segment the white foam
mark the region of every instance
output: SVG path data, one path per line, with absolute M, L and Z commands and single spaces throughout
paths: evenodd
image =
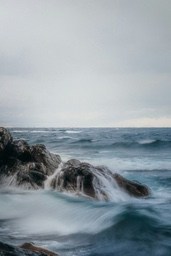
M 155 140 L 149 139 L 145 139 L 143 140 L 139 140 L 138 143 L 143 145 L 144 144 L 150 144 L 154 142 L 155 142 Z
M 49 189 L 52 187 L 50 186 L 52 181 L 55 176 L 59 176 L 58 175 L 60 172 L 62 168 L 63 164 L 64 163 L 60 163 L 60 164 L 53 174 L 49 176 L 48 177 L 45 181 L 44 183 L 44 187 L 45 189 Z
M 13 133 L 30 133 L 32 131 L 26 130 L 12 130 Z
M 94 189 L 95 187 L 96 197 L 100 200 L 105 200 L 105 194 L 109 200 L 113 202 L 128 201 L 130 198 L 130 196 L 119 188 L 117 184 L 111 176 L 107 171 L 105 172 L 104 170 L 103 176 L 100 172 L 93 170 L 94 173 L 96 178 L 93 181 Z
M 75 131 L 77 130 L 66 130 L 65 132 L 69 134 L 75 134 L 83 132 L 80 130 Z
M 58 139 L 72 139 L 74 137 L 66 136 L 59 136 Z
M 34 192 L 29 192 L 26 194 L 15 194 L 7 196 L 2 198 L 0 197 L 1 204 L 0 219 L 12 219 L 12 223 L 9 224 L 11 228 L 10 233 L 15 232 L 15 237 L 20 237 L 30 235 L 49 235 L 47 234 L 66 235 L 80 233 L 96 233 L 102 230 L 111 225 L 112 221 L 112 217 L 116 211 L 111 207 L 107 208 L 102 205 L 83 199 L 78 198 L 78 199 L 68 197 L 64 195 L 59 195 L 55 192 L 39 191 Z

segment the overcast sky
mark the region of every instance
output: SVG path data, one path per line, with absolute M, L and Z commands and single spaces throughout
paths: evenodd
M 171 126 L 171 16 L 171 0 L 165 0 L 26 0 L 0 0 L 0 126 L 26 126 L 69 127 L 109 126 Z

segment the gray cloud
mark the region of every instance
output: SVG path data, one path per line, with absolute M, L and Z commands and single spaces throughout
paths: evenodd
M 1 92 L 0 99 L 1 114 L 0 121 L 3 125 L 22 126 L 110 126 L 142 124 L 146 125 L 146 121 L 149 117 L 153 125 L 171 125 L 171 105 L 169 95 L 171 95 L 170 78 L 170 60 L 171 52 L 170 41 L 171 37 L 170 26 L 170 14 L 171 2 L 166 0 L 152 0 L 146 1 L 128 0 L 81 0 L 40 0 L 35 1 L 31 0 L 0 0 L 0 88 Z

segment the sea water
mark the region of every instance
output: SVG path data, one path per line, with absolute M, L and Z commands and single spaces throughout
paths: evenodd
M 146 256 L 150 255 L 161 256 L 171 256 L 171 128 L 165 128 L 76 128 L 11 128 L 10 131 L 15 139 L 25 139 L 30 145 L 43 143 L 50 151 L 59 154 L 64 162 L 72 158 L 91 163 L 94 165 L 105 165 L 113 172 L 117 172 L 129 179 L 138 181 L 150 187 L 151 191 L 150 197 L 145 199 L 137 199 L 119 191 L 115 191 L 111 193 L 110 201 L 97 201 L 67 193 L 62 193 L 48 189 L 45 185 L 45 190 L 33 191 L 22 190 L 18 188 L 0 188 L 0 241 L 6 242 L 12 244 L 19 245 L 25 242 L 32 242 L 56 252 L 64 256 L 106 256 L 133 255 Z M 110 187 L 106 183 L 106 189 L 110 190 Z

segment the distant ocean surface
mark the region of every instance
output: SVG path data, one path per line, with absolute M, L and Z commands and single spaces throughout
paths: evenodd
M 62 256 L 132 256 L 136 255 L 141 256 L 171 256 L 171 128 L 67 128 L 11 128 L 10 131 L 15 139 L 24 139 L 30 144 L 45 144 L 50 151 L 59 154 L 64 161 L 74 158 L 96 165 L 104 165 L 110 168 L 114 172 L 121 173 L 124 177 L 144 183 L 151 188 L 151 196 L 147 199 L 136 199 L 127 195 L 118 197 L 118 195 L 114 196 L 110 202 L 99 202 L 71 195 L 49 190 L 31 191 L 25 191 L 17 189 L 0 189 L 0 241 L 6 242 L 19 245 L 26 241 L 35 243 L 57 252 Z

